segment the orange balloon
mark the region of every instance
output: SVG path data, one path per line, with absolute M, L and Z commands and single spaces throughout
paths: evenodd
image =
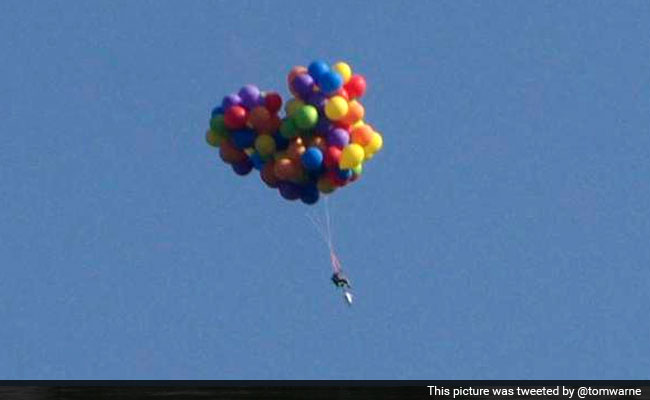
M 318 148 L 324 153 L 327 146 L 326 140 L 321 136 L 315 135 L 309 141 L 309 146 L 313 146 Z
M 268 160 L 260 172 L 261 178 L 266 184 L 268 186 L 272 188 L 276 188 L 278 183 L 278 179 L 275 174 L 274 169 L 274 162 Z
M 298 171 L 295 163 L 291 159 L 287 158 L 280 158 L 275 162 L 274 166 L 274 170 L 275 176 L 281 180 L 290 180 L 295 179 L 298 175 Z
M 348 125 L 352 125 L 363 118 L 365 114 L 365 110 L 361 103 L 355 100 L 349 101 L 348 108 L 349 106 L 348 113 L 339 121 Z
M 267 108 L 263 106 L 257 106 L 249 112 L 247 121 L 249 125 L 257 131 L 261 132 L 262 128 L 269 128 L 269 122 L 271 118 L 271 115 Z M 267 130 L 263 133 L 269 133 Z
M 287 156 L 291 159 L 299 162 L 302 155 L 306 150 L 306 148 L 303 143 L 302 139 L 299 136 L 292 141 L 287 149 Z
M 290 92 L 295 96 L 293 97 L 300 98 L 299 94 L 294 91 L 292 87 L 292 82 L 294 78 L 298 75 L 309 73 L 306 67 L 302 66 L 296 66 L 291 69 L 291 70 L 287 77 L 288 85 Z
M 352 143 L 355 143 L 365 147 L 365 146 L 369 144 L 372 137 L 373 131 L 372 126 L 365 124 L 356 127 L 352 129 L 351 135 L 351 139 Z
M 219 149 L 220 153 L 220 156 L 224 162 L 232 164 L 244 161 L 248 157 L 244 152 L 239 150 L 228 140 L 222 141 Z

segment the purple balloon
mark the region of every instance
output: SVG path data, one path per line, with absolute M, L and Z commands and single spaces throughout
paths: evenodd
M 246 85 L 241 88 L 238 94 L 241 99 L 242 103 L 246 108 L 251 109 L 258 105 L 260 100 L 261 94 L 259 88 L 253 85 Z
M 315 128 L 315 131 L 321 133 L 321 134 L 325 134 L 329 132 L 333 129 L 332 126 L 333 126 L 327 118 L 321 117 L 319 114 L 319 118 L 317 124 Z
M 299 186 L 293 183 L 285 181 L 278 182 L 278 188 L 280 193 L 282 197 L 288 200 L 295 200 L 299 198 L 301 194 L 301 191 Z
M 301 99 L 307 99 L 312 92 L 313 94 L 314 79 L 308 74 L 302 74 L 297 76 L 293 79 L 292 84 L 293 90 L 299 95 Z
M 242 176 L 246 175 L 251 172 L 251 171 L 253 167 L 251 160 L 247 158 L 243 161 L 238 163 L 232 164 L 232 167 L 235 173 Z
M 326 138 L 328 145 L 337 147 L 342 148 L 348 144 L 350 139 L 348 131 L 344 129 L 340 128 L 331 129 L 327 134 Z
M 327 97 L 321 92 L 314 92 L 312 91 L 309 95 L 307 99 L 307 102 L 312 105 L 316 107 L 320 110 L 324 109 Z
M 242 99 L 238 95 L 233 93 L 227 96 L 225 96 L 222 102 L 222 106 L 223 110 L 226 110 L 235 105 L 239 105 L 242 103 Z

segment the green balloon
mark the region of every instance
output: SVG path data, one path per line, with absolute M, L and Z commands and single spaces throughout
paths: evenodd
M 210 120 L 210 127 L 212 131 L 219 134 L 220 133 L 227 133 L 227 128 L 226 128 L 223 115 L 220 114 L 215 116 Z
M 283 137 L 288 139 L 292 138 L 296 136 L 297 130 L 295 125 L 292 119 L 287 118 L 282 121 L 280 128 L 280 133 Z
M 317 124 L 318 120 L 318 111 L 314 106 L 310 105 L 304 105 L 296 111 L 292 117 L 294 122 L 298 129 L 304 130 L 308 130 L 313 128 Z

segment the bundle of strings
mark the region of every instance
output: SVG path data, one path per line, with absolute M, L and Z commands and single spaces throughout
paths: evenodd
M 340 273 L 342 269 L 340 261 L 334 249 L 332 237 L 331 222 L 329 207 L 329 201 L 326 197 L 324 202 L 325 214 L 325 221 L 323 221 L 319 218 L 308 213 L 306 215 L 322 238 L 327 246 L 330 254 L 331 265 L 334 273 Z

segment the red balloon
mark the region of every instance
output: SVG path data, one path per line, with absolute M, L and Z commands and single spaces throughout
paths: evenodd
M 344 87 L 348 94 L 351 99 L 357 98 L 363 96 L 366 90 L 366 82 L 365 78 L 361 75 L 353 75 L 348 82 Z
M 274 169 L 274 162 L 270 160 L 264 166 L 260 172 L 262 180 L 266 183 L 266 185 L 272 188 L 276 188 L 279 180 L 275 174 Z
M 338 174 L 336 170 L 330 170 L 326 172 L 326 177 L 329 181 L 332 186 L 336 187 L 340 187 L 344 186 L 348 183 L 347 182 L 341 178 Z
M 344 87 L 341 87 L 340 89 L 335 92 L 334 96 L 340 96 L 349 101 L 350 99 L 350 97 L 347 91 Z
M 324 165 L 329 169 L 334 169 L 338 167 L 341 156 L 342 150 L 337 147 L 333 146 L 329 146 L 324 153 Z
M 224 115 L 224 122 L 227 128 L 233 130 L 241 129 L 245 126 L 247 118 L 247 113 L 246 109 L 239 105 L 235 105 L 227 109 Z
M 278 93 L 274 92 L 268 92 L 264 99 L 264 104 L 271 114 L 275 114 L 281 109 L 282 103 L 282 98 Z
M 231 164 L 241 163 L 247 159 L 247 155 L 242 151 L 241 151 L 234 146 L 229 139 L 227 140 L 223 140 L 220 145 L 220 156 L 224 162 Z

